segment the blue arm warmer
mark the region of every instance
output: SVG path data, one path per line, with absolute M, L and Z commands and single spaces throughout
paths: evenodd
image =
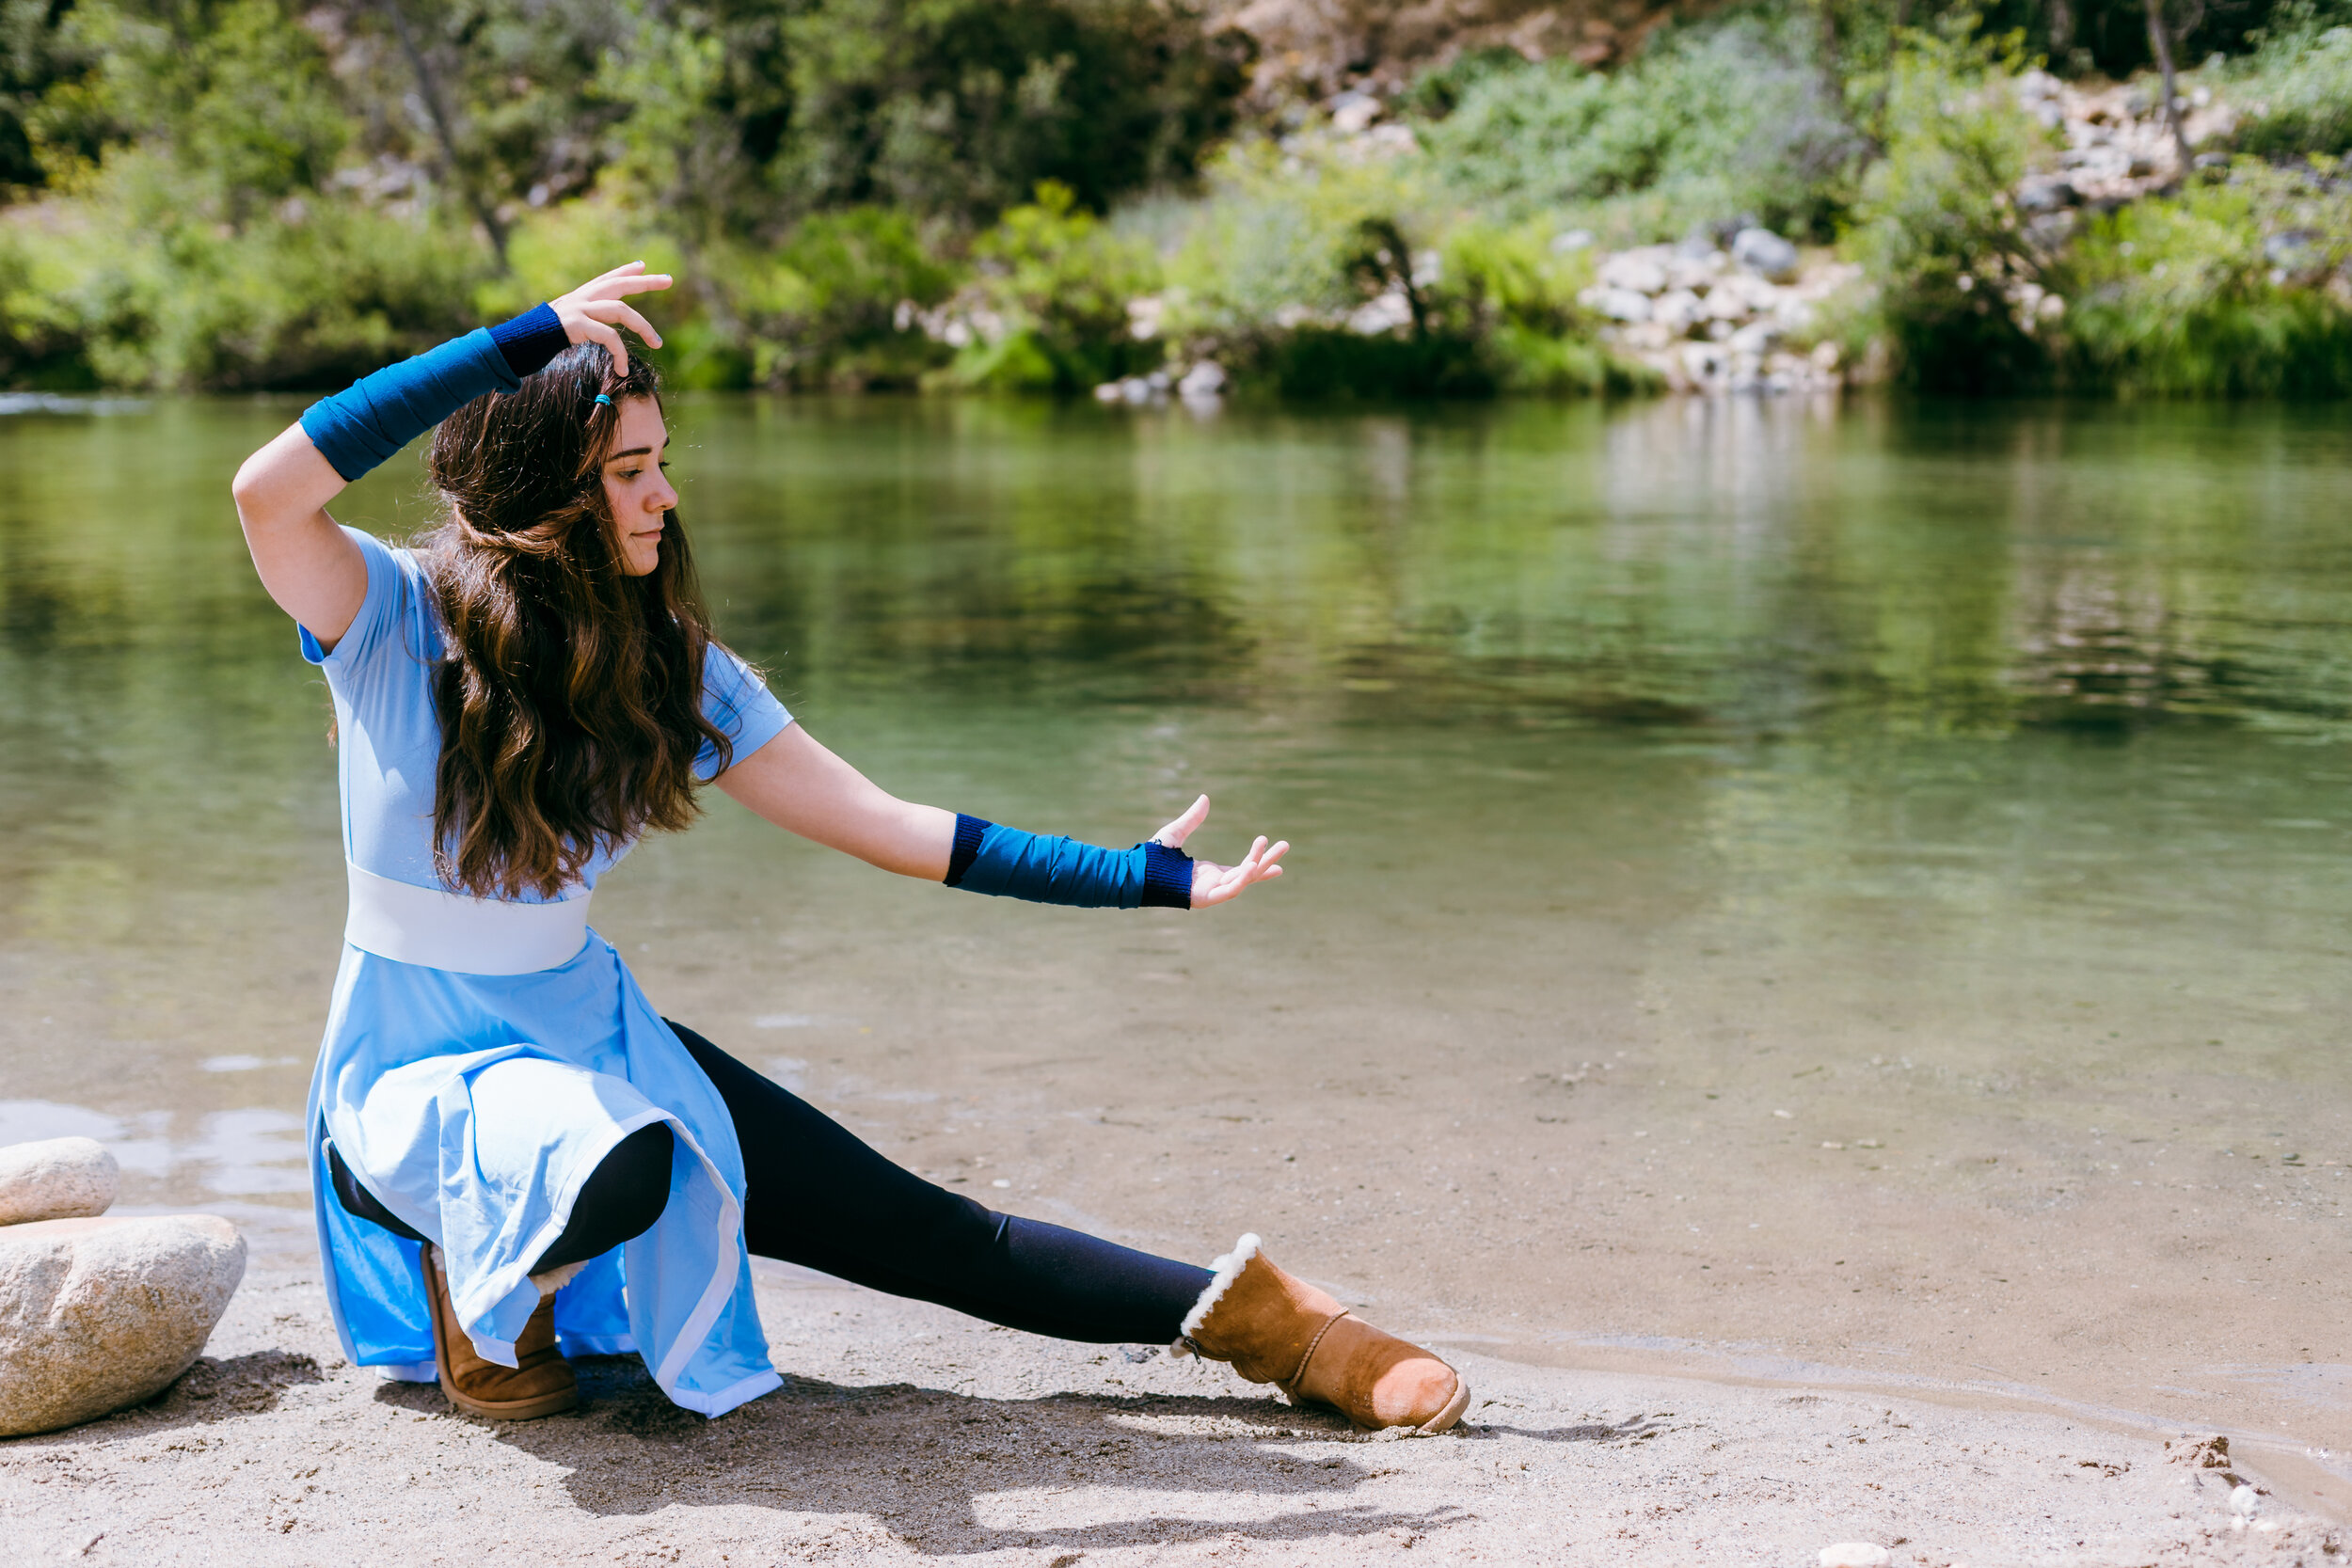
M 315 447 L 346 482 L 356 481 L 461 406 L 488 392 L 515 390 L 523 376 L 540 369 L 567 344 L 567 336 L 551 308 L 545 304 L 491 329 L 479 329 L 421 355 L 365 376 L 347 390 L 311 404 L 299 421 Z
M 1150 841 L 1124 851 L 1110 850 L 1060 837 L 1036 835 L 960 814 L 946 884 L 978 893 L 1081 907 L 1156 907 L 1190 909 L 1193 863 L 1182 851 Z

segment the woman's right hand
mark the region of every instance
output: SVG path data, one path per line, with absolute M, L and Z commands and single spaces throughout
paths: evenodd
M 627 374 L 628 356 L 618 328 L 628 327 L 652 347 L 661 347 L 661 337 L 626 299 L 630 294 L 669 289 L 674 279 L 667 274 L 647 274 L 641 260 L 612 270 L 549 302 L 572 343 L 597 342 L 606 347 L 613 361 L 614 378 Z

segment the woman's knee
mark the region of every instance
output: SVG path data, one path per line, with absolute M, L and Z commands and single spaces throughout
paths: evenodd
M 645 1232 L 660 1219 L 669 1198 L 675 1139 L 668 1123 L 657 1121 L 633 1131 L 613 1147 L 582 1185 L 564 1231 L 533 1266 L 534 1273 L 592 1259 Z

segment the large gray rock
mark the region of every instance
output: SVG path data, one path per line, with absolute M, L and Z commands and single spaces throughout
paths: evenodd
M 151 1397 L 193 1364 L 242 1278 L 246 1260 L 245 1241 L 226 1220 L 206 1215 L 55 1220 L 0 1228 L 0 1437 L 40 1432 L 88 1420 Z
M 1792 281 L 1798 274 L 1801 259 L 1798 246 L 1769 230 L 1752 227 L 1740 230 L 1732 242 L 1731 253 L 1735 261 L 1751 272 L 1777 282 Z
M 2030 215 L 2053 213 L 2081 204 L 2081 194 L 2063 174 L 2030 175 L 2017 182 L 2014 195 L 2018 209 Z
M 100 1143 L 85 1137 L 67 1137 L 0 1147 L 0 1227 L 51 1219 L 101 1215 L 112 1205 L 119 1188 L 119 1173 L 116 1160 Z

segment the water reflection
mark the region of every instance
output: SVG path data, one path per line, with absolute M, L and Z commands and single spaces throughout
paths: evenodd
M 2270 1277 L 2342 1227 L 2325 1164 L 2248 1183 L 2253 1149 L 2345 1161 L 2339 1050 L 2352 877 L 2344 846 L 2352 446 L 2332 411 L 1708 403 L 1219 418 L 992 404 L 679 399 L 677 476 L 721 626 L 820 736 L 905 794 L 1038 827 L 1130 843 L 1206 786 L 1227 834 L 1264 824 L 1300 845 L 1280 892 L 1210 919 L 1114 922 L 941 897 L 787 843 L 723 807 L 696 833 L 646 846 L 599 896 L 598 916 L 666 1006 L 804 1088 L 907 1159 L 1183 1250 L 1288 1221 L 1335 1277 L 1483 1323 L 1546 1322 L 1687 1341 L 1741 1337 L 1834 1359 L 1837 1343 L 2082 1368 L 2086 1399 L 2137 1376 L 2095 1272 L 2136 1271 L 2153 1335 L 2195 1365 L 2282 1366 L 2324 1330 L 2335 1295 Z M 155 1201 L 299 1202 L 298 1107 L 335 958 L 342 893 L 324 691 L 250 575 L 225 496 L 229 473 L 292 407 L 164 401 L 137 413 L 0 418 L 14 483 L 0 490 L 0 1137 L 102 1127 Z M 387 533 L 423 522 L 413 465 L 394 465 L 338 509 Z M 1923 1279 L 2016 1277 L 2040 1292 L 1970 1320 L 1971 1351 Z M 1511 1266 L 1440 1280 L 1411 1260 L 1464 1250 Z M 2248 1299 L 2206 1291 L 2221 1258 Z M 2292 1405 L 2302 1383 L 2240 1379 Z M 1882 1267 L 1869 1293 L 1833 1274 Z M 1346 1193 L 1309 1184 L 1353 1163 Z

